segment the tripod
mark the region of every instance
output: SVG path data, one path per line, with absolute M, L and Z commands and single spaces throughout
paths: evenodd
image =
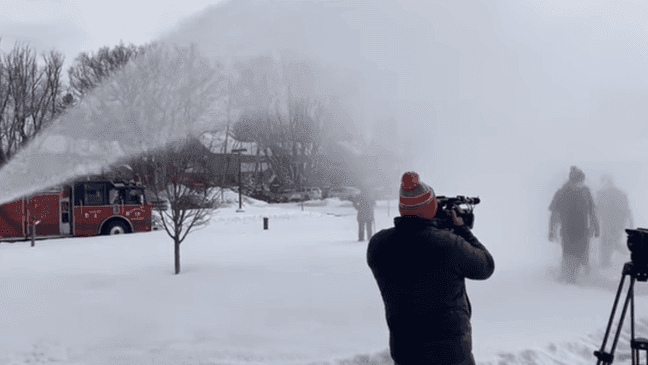
M 612 364 L 614 357 L 614 353 L 622 327 L 628 304 L 630 302 L 631 314 L 631 337 L 632 365 L 639 365 L 639 351 L 645 350 L 648 357 L 648 339 L 644 338 L 635 338 L 634 327 L 634 286 L 635 280 L 645 283 L 648 279 L 648 270 L 642 267 L 636 266 L 631 261 L 624 264 L 622 276 L 616 295 L 614 303 L 603 341 L 600 350 L 594 351 L 594 355 L 598 358 L 597 365 L 608 365 Z M 604 351 L 622 289 L 626 276 L 630 276 L 630 282 L 628 290 L 621 314 L 619 322 L 610 352 Z

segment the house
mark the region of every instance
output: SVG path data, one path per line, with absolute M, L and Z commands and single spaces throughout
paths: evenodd
M 237 140 L 231 136 L 227 136 L 225 131 L 203 133 L 197 140 L 200 144 L 207 152 L 209 156 L 209 161 L 211 178 L 216 185 L 227 186 L 238 185 L 239 179 L 239 166 L 241 176 L 244 181 L 257 181 L 264 179 L 269 169 L 268 163 L 264 161 L 263 156 L 258 154 L 258 147 L 256 143 L 252 142 L 242 142 Z M 231 152 L 238 149 L 245 149 L 241 152 Z
M 328 169 L 324 175 L 327 186 L 343 185 L 358 186 L 364 185 L 373 189 L 390 191 L 399 185 L 400 178 L 399 171 L 399 158 L 397 154 L 393 153 L 387 154 L 377 151 L 370 145 L 365 145 L 359 142 L 345 141 L 338 141 L 328 145 L 326 155 L 322 156 L 325 160 L 325 165 Z
M 239 184 L 239 167 L 241 176 L 244 181 L 250 179 L 257 180 L 252 177 L 264 179 L 265 175 L 269 174 L 268 164 L 264 160 L 262 156 L 253 155 L 241 153 L 228 154 L 220 153 L 211 153 L 210 157 L 212 178 L 219 184 L 226 186 Z
M 211 150 L 198 139 L 189 142 L 189 147 L 193 152 L 199 151 L 197 155 L 202 157 L 186 169 L 185 178 L 188 184 L 204 184 L 210 186 L 229 186 L 238 185 L 239 179 L 239 164 L 244 183 L 255 177 L 263 179 L 268 172 L 268 164 L 264 162 L 262 156 L 253 155 L 248 152 L 236 153 L 220 153 L 215 147 Z M 150 185 L 156 182 L 160 183 L 160 178 L 161 171 L 156 171 L 152 164 L 143 159 L 137 159 L 125 164 L 117 165 L 103 171 L 101 175 L 110 178 L 132 179 Z

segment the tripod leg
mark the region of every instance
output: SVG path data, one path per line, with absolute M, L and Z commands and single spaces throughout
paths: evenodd
M 625 279 L 625 275 L 622 275 L 622 276 L 616 295 L 612 309 L 611 313 L 606 330 L 600 352 L 603 352 L 607 342 L 607 338 L 608 338 L 613 321 L 616 310 L 622 289 Z
M 619 323 L 612 346 L 611 350 L 611 354 L 613 354 L 615 350 L 623 324 L 624 319 L 630 299 L 632 298 L 633 285 L 634 281 L 631 277 L 630 285 L 624 304 L 623 310 L 622 310 Z
M 635 277 L 631 276 L 630 282 L 629 293 L 631 300 L 631 344 L 633 344 L 635 339 L 634 322 L 635 319 L 634 314 L 634 287 Z M 632 362 L 633 365 L 636 365 L 640 363 L 639 355 L 639 350 L 634 348 L 634 346 L 631 346 Z

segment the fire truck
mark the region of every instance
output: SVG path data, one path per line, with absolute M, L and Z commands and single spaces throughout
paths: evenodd
M 152 206 L 146 202 L 144 186 L 137 182 L 117 180 L 90 180 L 88 181 L 79 181 L 47 190 L 0 206 L 0 241 L 28 240 L 34 232 L 36 238 L 47 238 L 119 234 L 151 231 L 152 215 Z

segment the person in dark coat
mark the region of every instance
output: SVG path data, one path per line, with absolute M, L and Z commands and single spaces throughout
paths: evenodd
M 358 232 L 359 241 L 364 241 L 364 234 L 366 230 L 367 239 L 371 239 L 372 235 L 372 225 L 374 221 L 374 211 L 375 201 L 366 187 L 363 187 L 360 194 L 353 199 L 353 204 L 356 210 L 357 210 Z
M 549 237 L 549 241 L 557 241 L 557 227 L 560 226 L 560 232 L 563 256 L 561 268 L 561 279 L 574 284 L 581 265 L 585 270 L 585 275 L 589 274 L 591 269 L 589 262 L 589 240 L 592 234 L 597 237 L 599 236 L 599 228 L 592 196 L 588 187 L 584 185 L 585 175 L 582 171 L 573 165 L 570 169 L 569 180 L 554 196 L 549 208 L 551 212 Z
M 399 209 L 401 216 L 394 218 L 394 227 L 377 232 L 368 244 L 367 261 L 379 288 L 384 303 L 387 323 L 390 333 L 390 353 L 396 365 L 425 364 L 474 365 L 475 361 L 472 352 L 472 336 L 470 320 L 472 312 L 465 285 L 465 279 L 484 280 L 490 277 L 494 271 L 494 260 L 489 252 L 463 223 L 462 219 L 453 212 L 454 230 L 441 229 L 439 219 L 434 217 L 439 206 L 433 189 L 421 181 L 415 172 L 406 172 L 402 178 Z
M 625 228 L 631 228 L 633 225 L 632 213 L 629 206 L 629 201 L 627 195 L 614 185 L 612 176 L 608 175 L 604 175 L 601 180 L 603 184 L 602 188 L 597 192 L 596 201 L 596 208 L 597 216 L 600 220 L 601 231 L 600 250 L 599 249 L 601 267 L 605 268 L 610 267 L 611 258 L 615 250 L 626 251 L 622 241 Z

